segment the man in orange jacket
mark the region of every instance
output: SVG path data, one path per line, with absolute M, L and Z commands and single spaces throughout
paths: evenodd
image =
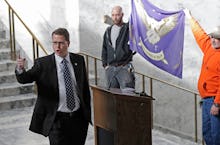
M 185 14 L 190 20 L 190 25 L 194 36 L 196 41 L 200 48 L 203 53 L 203 59 L 201 71 L 198 83 L 198 89 L 203 102 L 202 109 L 202 124 L 203 136 L 205 141 L 207 145 L 220 145 L 220 90 L 220 26 L 216 27 L 216 28 L 212 33 L 208 34 L 207 34 L 199 24 L 191 15 L 190 11 L 186 9 L 185 11 L 184 9 Z

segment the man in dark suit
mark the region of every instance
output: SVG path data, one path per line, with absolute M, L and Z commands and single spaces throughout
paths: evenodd
M 69 37 L 69 32 L 64 28 L 59 28 L 52 32 L 52 44 L 54 53 L 50 55 L 36 59 L 32 68 L 26 71 L 24 67 L 25 62 L 25 58 L 18 58 L 15 72 L 18 82 L 23 84 L 28 83 L 36 82 L 38 94 L 30 126 L 30 130 L 36 133 L 41 134 L 45 136 L 49 136 L 50 145 L 84 145 L 86 139 L 89 121 L 91 124 L 91 111 L 90 102 L 91 98 L 84 60 L 83 56 L 76 54 L 68 52 L 69 44 L 70 44 Z M 68 72 L 68 77 L 66 77 L 66 72 Z

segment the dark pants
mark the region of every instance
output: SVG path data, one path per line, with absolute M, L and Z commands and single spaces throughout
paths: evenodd
M 62 113 L 57 113 L 57 115 L 55 121 L 51 130 L 49 134 L 49 137 L 50 145 L 84 145 L 86 139 L 88 127 L 88 122 L 85 120 L 81 111 L 76 111 L 78 112 L 71 114 L 73 115 Z

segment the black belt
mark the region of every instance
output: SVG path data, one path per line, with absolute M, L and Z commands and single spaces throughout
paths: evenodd
M 120 63 L 114 63 L 109 65 L 111 66 L 115 66 L 116 67 L 120 66 L 124 66 L 129 63 L 122 62 Z
M 65 117 L 66 118 L 71 117 L 75 117 L 79 116 L 81 111 L 80 110 L 79 108 L 77 111 L 71 112 L 62 112 L 58 111 L 57 113 L 57 117 Z
M 215 98 L 215 96 L 205 96 L 204 99 L 213 98 Z

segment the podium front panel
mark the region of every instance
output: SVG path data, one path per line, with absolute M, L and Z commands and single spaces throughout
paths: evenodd
M 151 101 L 146 102 L 134 101 L 136 100 L 122 99 L 118 98 L 117 101 L 117 122 L 116 120 L 117 124 L 116 138 L 118 145 L 151 145 L 152 141 L 152 137 L 151 126 L 152 125 L 151 120 L 150 113 L 151 115 Z
M 120 91 L 111 91 L 100 88 L 92 85 L 93 94 L 94 112 L 94 118 L 95 140 L 95 144 L 98 145 L 152 145 L 152 102 L 153 98 L 147 97 L 142 97 L 134 96 L 127 94 L 120 93 Z
M 97 126 L 104 128 L 111 131 L 116 130 L 116 102 L 114 97 L 112 97 L 112 94 L 107 92 L 95 90 L 93 90 L 94 101 L 94 122 L 96 125 Z

